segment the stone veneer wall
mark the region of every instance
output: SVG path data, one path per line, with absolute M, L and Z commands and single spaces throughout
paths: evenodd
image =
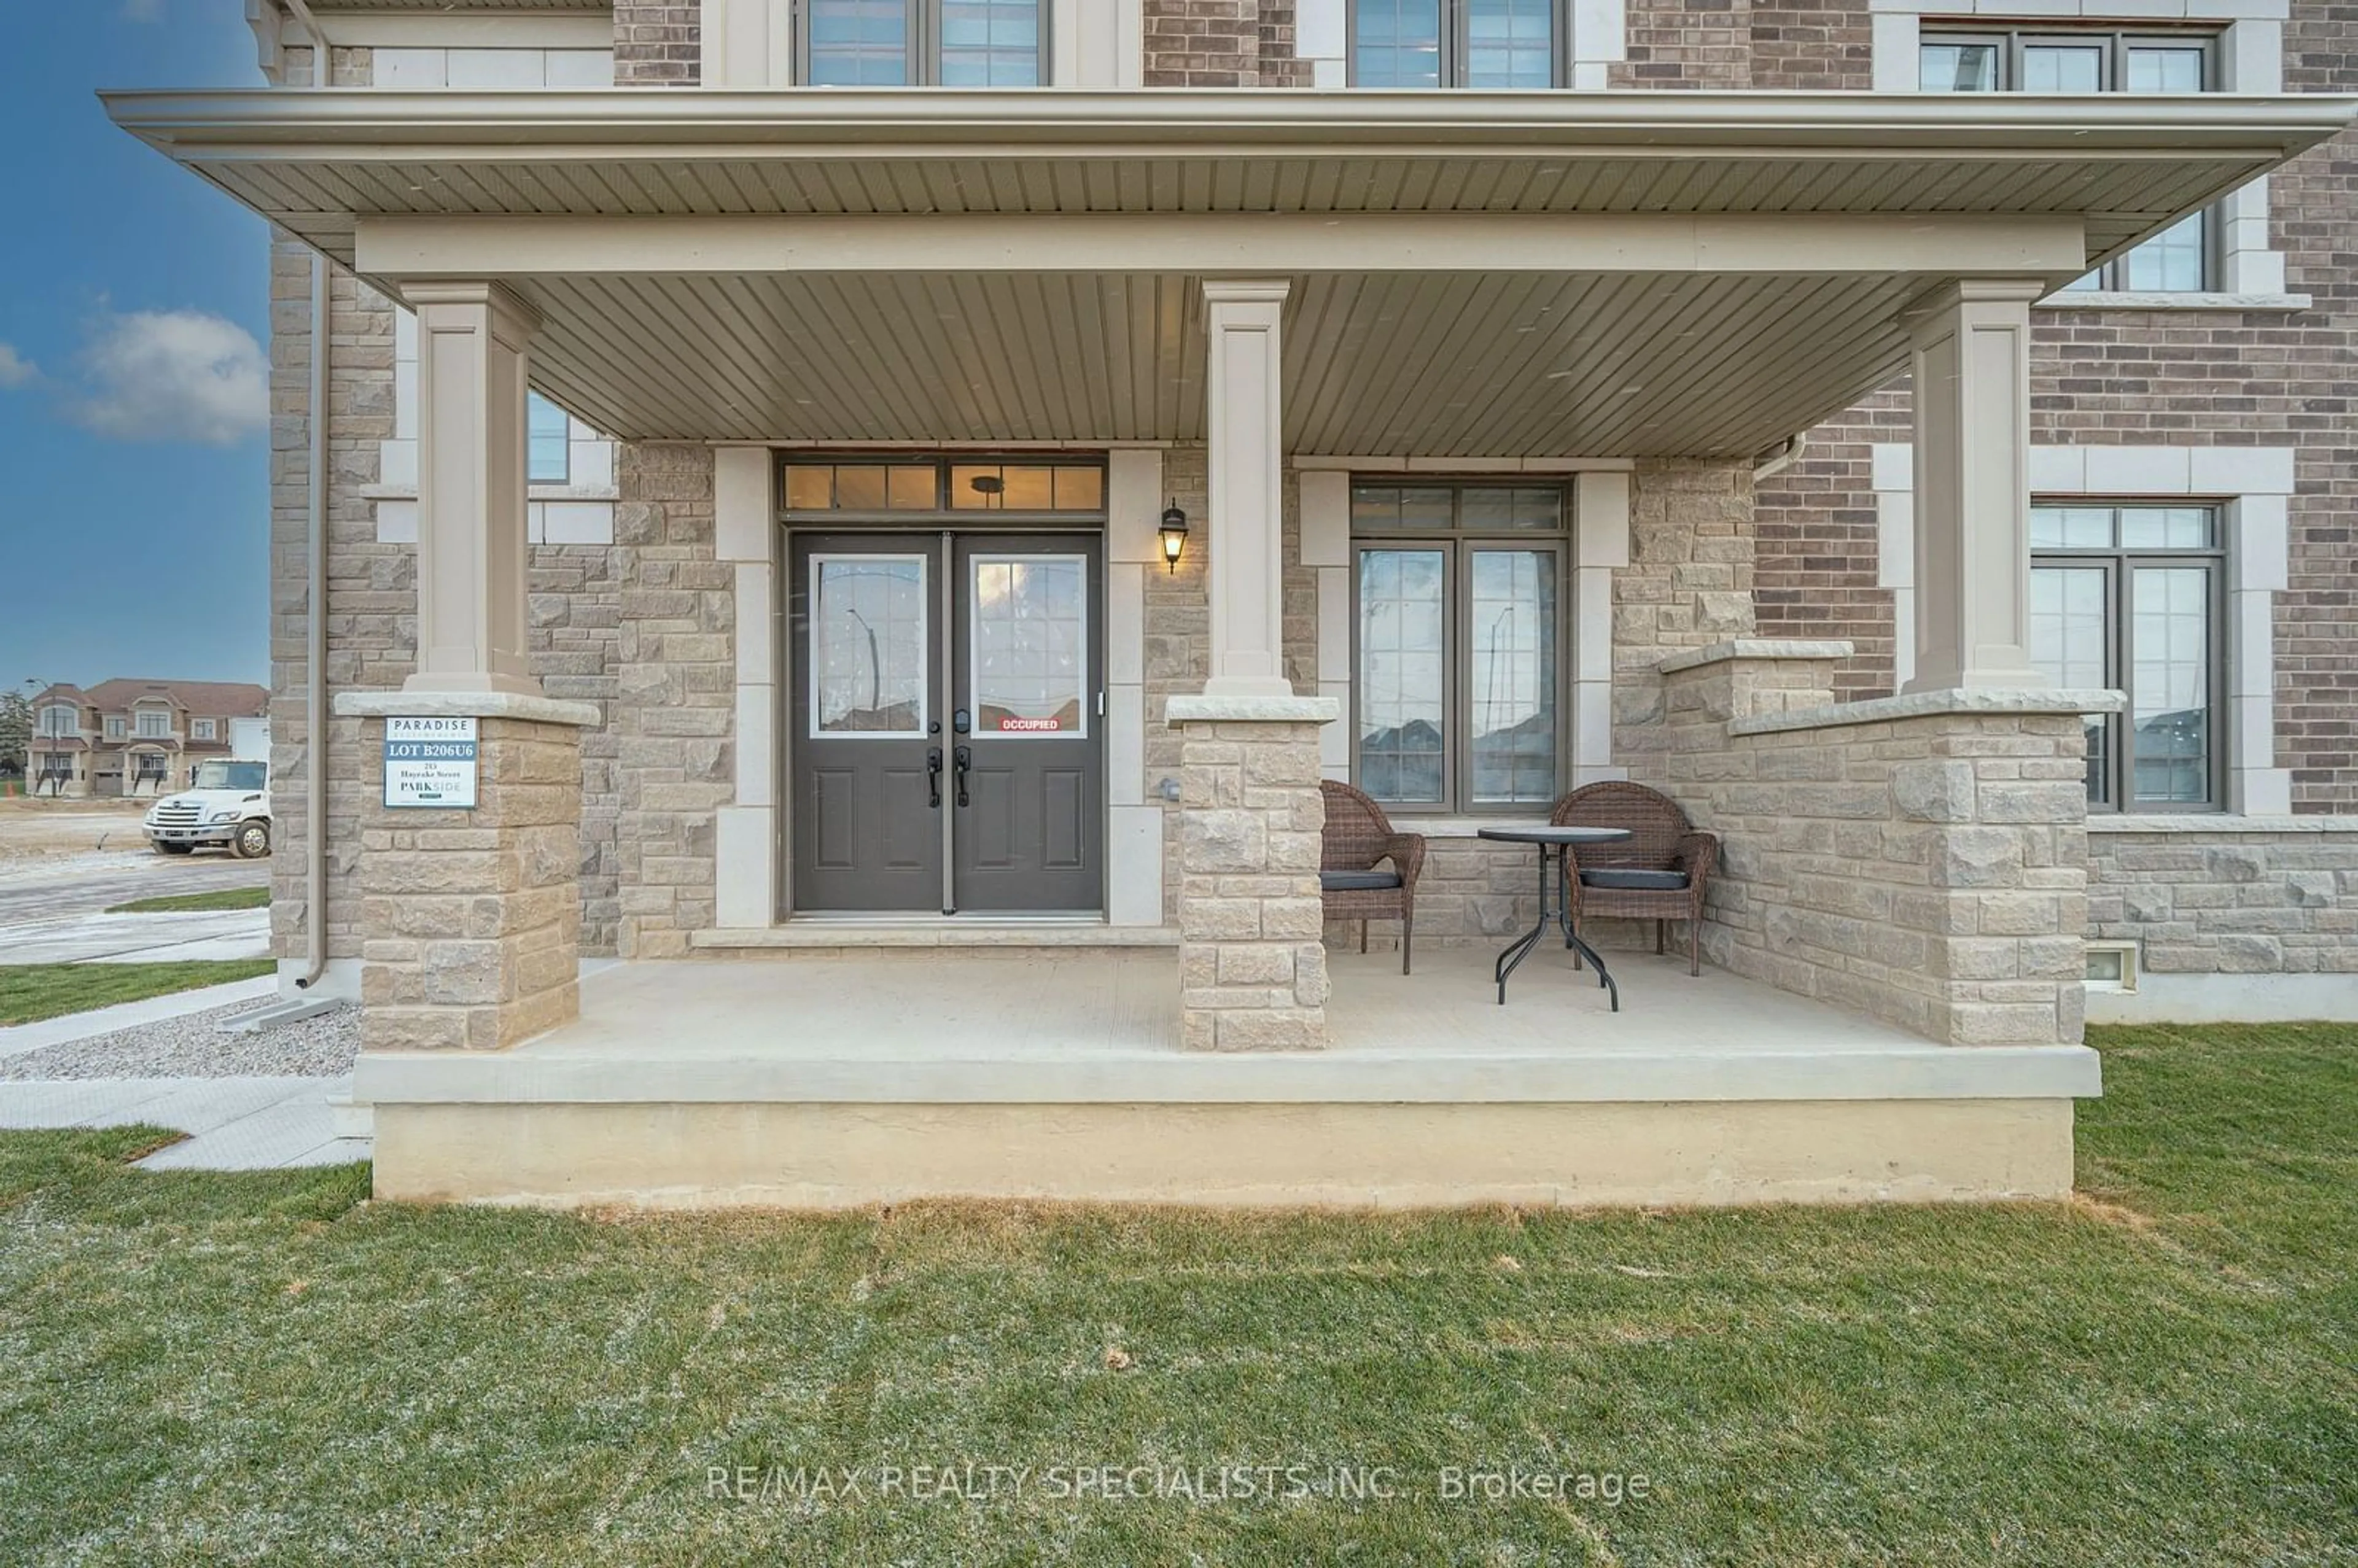
M 2358 973 L 2358 832 L 2203 830 L 2189 826 L 2160 831 L 2091 827 L 2089 930 L 2093 938 L 2138 941 L 2140 968 L 2155 974 Z
M 1663 679 L 1657 666 L 1665 655 L 1749 634 L 1754 631 L 1754 492 L 1749 468 L 1740 464 L 1652 460 L 1641 462 L 1631 478 L 1628 566 L 1613 573 L 1613 761 L 1636 771 L 1648 752 L 1662 745 Z
M 1648 750 L 1642 780 L 1666 791 L 1722 841 L 1721 866 L 1711 885 L 1704 938 L 1705 957 L 1736 973 L 1897 1023 L 1936 1041 L 1959 1044 L 2073 1043 L 2081 1037 L 2088 895 L 2082 722 L 2073 713 L 1928 712 L 1844 725 L 1736 733 L 1743 719 L 1830 706 L 1829 661 L 1811 657 L 1725 659 L 1672 674 L 1666 682 L 1665 745 Z

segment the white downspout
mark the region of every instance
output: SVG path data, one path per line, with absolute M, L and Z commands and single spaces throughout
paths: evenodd
M 1786 438 L 1767 454 L 1756 459 L 1752 475 L 1756 484 L 1786 470 L 1801 455 L 1807 442 L 1807 432 L 1801 432 Z
M 306 832 L 307 918 L 307 968 L 296 989 L 306 990 L 319 979 L 329 964 L 326 925 L 327 861 L 325 847 L 328 730 L 327 696 L 327 540 L 329 435 L 330 286 L 326 256 L 315 253 L 312 258 L 311 341 L 308 421 L 309 448 L 307 503 Z

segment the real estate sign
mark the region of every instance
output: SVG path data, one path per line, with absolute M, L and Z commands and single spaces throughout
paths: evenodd
M 478 803 L 478 719 L 471 717 L 395 717 L 386 718 L 384 745 L 384 805 L 388 807 L 433 808 L 474 808 Z

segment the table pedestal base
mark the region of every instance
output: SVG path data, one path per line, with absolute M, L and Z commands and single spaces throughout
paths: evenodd
M 1618 1012 L 1618 988 L 1600 955 L 1577 935 L 1571 919 L 1567 880 L 1572 873 L 1568 846 L 1548 844 L 1540 842 L 1539 919 L 1536 926 L 1500 954 L 1494 966 L 1498 1004 L 1504 1005 L 1507 979 L 1546 933 L 1552 918 L 1562 927 L 1567 948 L 1580 954 L 1595 970 L 1601 986 L 1609 991 L 1612 1011 Z

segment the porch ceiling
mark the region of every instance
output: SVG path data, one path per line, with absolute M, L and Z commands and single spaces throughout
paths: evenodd
M 390 287 L 362 253 L 372 220 L 438 217 L 708 218 L 1049 214 L 1444 214 L 1857 215 L 1887 222 L 2068 221 L 2078 242 L 2006 270 L 2059 282 L 2341 130 L 2358 105 L 2343 98 L 2058 99 L 1859 94 L 919 92 L 422 93 L 331 92 L 108 95 L 116 121 L 254 209 Z M 625 438 L 1186 440 L 1201 434 L 1201 262 L 1139 246 L 1118 265 L 1005 265 L 952 240 L 936 264 L 873 258 L 759 269 L 655 260 L 616 270 L 494 268 L 546 316 L 534 379 L 582 416 Z M 1286 347 L 1287 441 L 1294 450 L 1350 454 L 1747 455 L 1844 406 L 1903 363 L 1902 308 L 1944 276 L 1940 262 L 1871 271 L 1839 257 L 1718 271 L 1705 255 L 1664 271 L 1642 257 L 1495 269 L 1464 263 L 1290 268 L 1245 250 L 1227 274 L 1293 271 Z

